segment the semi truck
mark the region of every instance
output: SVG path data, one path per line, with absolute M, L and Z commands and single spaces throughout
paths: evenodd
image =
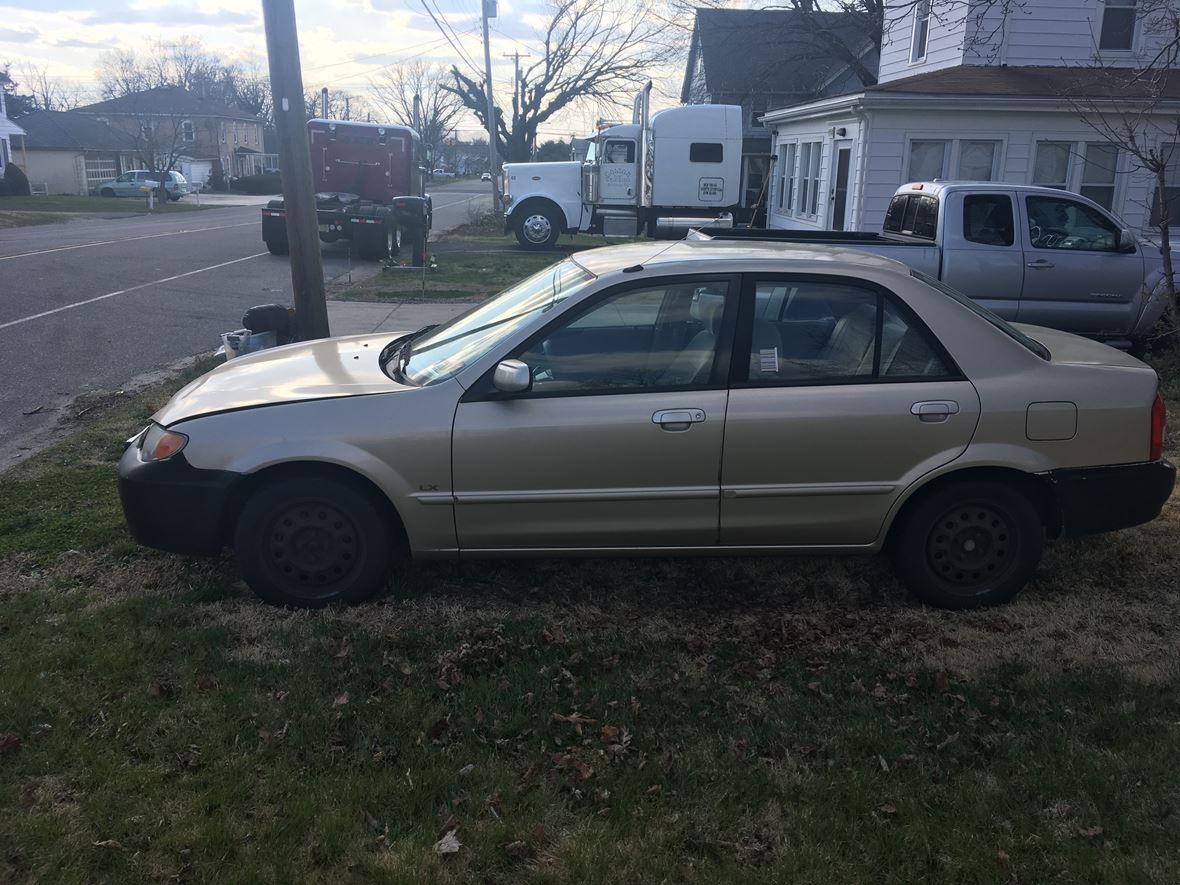
M 432 201 L 424 190 L 425 154 L 418 133 L 407 126 L 321 119 L 311 119 L 307 123 L 320 241 L 327 243 L 348 239 L 363 260 L 382 260 L 408 250 L 412 266 L 423 266 L 426 256 L 426 242 L 432 219 Z M 282 199 L 270 201 L 262 211 L 263 238 L 270 253 L 280 255 L 289 252 L 285 205 Z
M 631 122 L 602 128 L 591 138 L 585 161 L 504 164 L 505 231 L 512 231 L 524 249 L 552 249 L 562 233 L 585 232 L 614 236 L 683 236 L 690 227 L 732 227 L 735 212 L 740 209 L 743 138 L 742 109 L 732 105 L 693 105 L 671 108 L 650 115 L 650 81 L 633 101 Z

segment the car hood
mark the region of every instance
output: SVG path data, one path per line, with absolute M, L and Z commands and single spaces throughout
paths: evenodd
M 1047 348 L 1053 364 L 1105 366 L 1152 370 L 1146 364 L 1127 353 L 1097 341 L 1070 333 L 1045 327 L 1016 323 L 1012 323 L 1014 327 Z
M 384 374 L 379 364 L 380 351 L 389 342 L 407 333 L 384 333 L 326 339 L 277 347 L 232 359 L 182 388 L 152 419 L 164 427 L 188 418 L 239 409 L 319 399 L 390 393 L 412 388 L 394 381 Z

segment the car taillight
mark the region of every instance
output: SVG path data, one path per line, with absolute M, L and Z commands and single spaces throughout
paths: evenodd
M 1151 423 L 1149 461 L 1161 460 L 1163 453 L 1164 432 L 1166 424 L 1166 407 L 1162 392 L 1158 392 L 1151 410 Z

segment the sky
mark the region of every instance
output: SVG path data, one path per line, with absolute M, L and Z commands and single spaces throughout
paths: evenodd
M 259 0 L 41 0 L 0 0 L 0 64 L 11 62 L 16 80 L 23 62 L 46 68 L 50 77 L 94 91 L 97 86 L 95 71 L 102 53 L 112 48 L 131 49 L 182 34 L 201 40 L 209 50 L 229 60 L 253 60 L 265 67 L 265 40 Z M 390 64 L 418 57 L 434 63 L 457 64 L 474 77 L 482 77 L 483 53 L 480 20 L 480 0 L 295 0 L 304 81 L 307 88 L 327 87 L 365 94 L 369 79 Z M 491 45 L 494 83 L 511 84 L 513 63 L 508 54 L 540 54 L 535 30 L 547 20 L 545 0 L 498 0 L 498 16 L 492 20 Z M 592 129 L 597 113 L 590 109 L 560 115 L 541 129 L 541 139 L 567 138 L 573 130 L 581 136 Z M 450 45 L 425 11 L 425 1 L 452 27 L 459 52 Z M 479 125 L 471 116 L 457 124 L 461 138 L 478 135 Z

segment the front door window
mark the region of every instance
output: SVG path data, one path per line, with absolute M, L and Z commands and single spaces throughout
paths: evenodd
M 1040 249 L 1061 249 L 1112 252 L 1118 249 L 1118 231 L 1111 221 L 1086 204 L 1063 198 L 1035 196 L 1028 196 L 1027 201 L 1029 236 L 1032 247 Z

